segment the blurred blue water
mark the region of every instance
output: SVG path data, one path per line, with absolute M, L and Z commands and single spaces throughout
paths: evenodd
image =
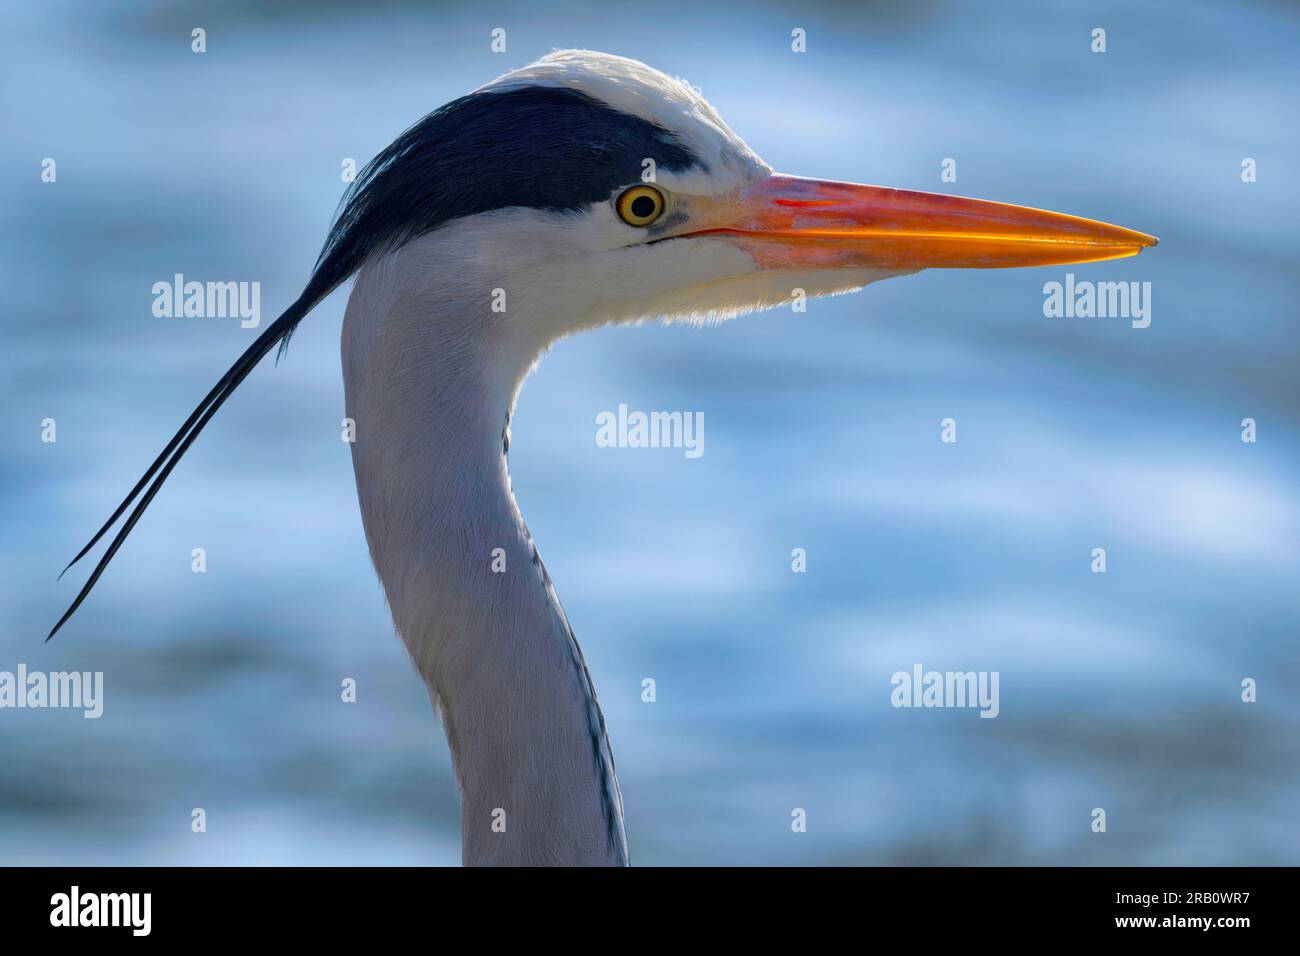
M 154 319 L 150 286 L 171 276 L 259 280 L 271 316 L 300 291 L 340 193 L 340 160 L 365 160 L 426 110 L 556 47 L 584 46 L 636 57 L 692 81 L 766 160 L 782 171 L 1003 199 L 1113 221 L 1161 236 L 1161 246 L 1137 259 L 1064 269 L 931 273 L 705 330 L 652 326 L 604 330 L 557 346 L 527 384 L 511 431 L 514 487 L 586 653 L 612 733 L 635 863 L 1300 863 L 1300 674 L 1295 647 L 1300 539 L 1296 305 L 1297 9 L 1279 4 L 912 4 L 826 7 L 634 5 L 593 16 L 586 6 L 262 4 L 52 4 L 7 10 L 0 38 L 0 287 L 4 308 L 0 668 L 105 670 L 106 714 L 0 710 L 0 863 L 456 863 L 457 800 L 444 741 L 393 631 L 365 551 L 341 419 L 337 342 L 344 295 L 336 294 L 300 329 L 287 362 L 258 370 L 196 445 L 74 624 L 49 646 L 40 640 L 83 578 L 53 578 L 251 336 L 235 322 Z M 1001 717 L 889 707 L 889 675 L 913 665 L 1001 671 Z M 618 405 L 705 412 L 706 455 L 596 448 L 593 417 Z M 1153 324 L 1043 318 L 1042 285 L 1064 276 L 1153 283 Z M 359 703 L 338 704 L 341 677 L 358 678 Z M 489 30 L 507 28 L 508 54 L 489 53 Z M 808 574 L 789 573 L 791 548 L 808 549 Z M 1091 548 L 1108 549 L 1108 574 L 1089 573 Z M 957 445 L 937 441 L 945 416 L 959 420 Z M 1108 29 L 1108 53 L 1088 52 L 1092 27 Z M 1259 703 L 1238 701 L 1245 676 L 1259 679 Z M 792 27 L 808 30 L 808 53 L 788 52 Z M 1238 440 L 1244 416 L 1259 420 L 1258 444 Z M 189 52 L 192 27 L 208 30 L 208 54 Z M 808 833 L 791 833 L 790 808 L 807 808 Z M 208 574 L 190 573 L 190 550 L 207 549 Z M 190 833 L 190 810 L 207 809 L 208 834 Z M 58 183 L 39 182 L 43 157 L 58 159 Z M 958 182 L 939 182 L 942 158 L 958 159 Z M 1088 831 L 1096 806 L 1110 815 L 1107 835 Z M 1239 181 L 1245 156 L 1258 159 L 1259 182 Z M 39 441 L 44 417 L 58 420 L 58 443 Z M 640 702 L 645 676 L 658 683 L 658 703 Z

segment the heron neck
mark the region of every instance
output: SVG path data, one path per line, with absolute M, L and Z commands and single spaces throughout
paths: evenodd
M 506 460 L 508 416 L 519 384 L 536 357 L 536 349 L 501 334 L 494 343 L 483 337 L 490 325 L 464 295 L 445 289 L 437 296 L 404 294 L 403 263 L 390 257 L 360 273 L 344 322 L 343 357 L 347 415 L 355 421 L 354 466 L 365 535 L 398 631 L 442 718 L 462 798 L 462 852 L 466 864 L 626 864 L 621 801 L 601 712 L 582 655 L 513 497 Z

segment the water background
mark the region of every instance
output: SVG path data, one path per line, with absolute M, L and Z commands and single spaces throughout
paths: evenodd
M 232 320 L 155 319 L 150 286 L 171 277 L 261 281 L 265 324 L 301 290 L 341 191 L 340 161 L 367 159 L 425 111 L 557 47 L 587 47 L 632 56 L 692 81 L 766 160 L 781 171 L 1020 202 L 1115 222 L 1161 236 L 1161 246 L 1137 259 L 1059 269 L 933 272 L 703 330 L 655 325 L 602 330 L 558 345 L 526 385 L 512 429 L 513 485 L 588 659 L 612 734 L 634 863 L 877 863 L 1294 864 L 1300 861 L 1300 745 L 1297 257 L 1300 9 L 1280 3 L 555 4 L 248 3 L 30 4 L 6 9 L 0 37 L 0 435 L 0 668 L 104 670 L 108 700 L 97 722 L 68 711 L 0 710 L 0 863 L 457 863 L 459 815 L 445 742 L 393 630 L 365 550 L 341 419 L 338 336 L 345 295 L 337 292 L 300 328 L 286 362 L 260 367 L 203 435 L 73 623 L 50 645 L 40 642 L 84 577 L 54 578 L 254 333 Z M 888 675 L 919 662 L 930 669 L 1000 671 L 1001 715 L 892 709 Z M 595 415 L 618 406 L 705 412 L 705 456 L 596 448 Z M 1043 318 L 1043 285 L 1070 270 L 1080 279 L 1152 282 L 1152 324 Z M 341 677 L 358 679 L 358 704 L 338 703 Z M 1108 574 L 1089 573 L 1092 548 L 1108 549 Z M 1259 680 L 1259 703 L 1239 701 L 1242 677 Z M 937 440 L 946 416 L 959 420 L 956 446 Z M 489 52 L 492 28 L 507 28 L 508 54 Z M 791 28 L 808 30 L 808 53 L 789 52 Z M 790 573 L 791 548 L 807 549 L 808 573 Z M 207 29 L 208 54 L 190 52 L 192 27 Z M 206 808 L 208 833 L 190 833 L 191 808 Z M 208 573 L 190 573 L 190 550 L 207 549 Z M 1245 416 L 1258 419 L 1258 444 L 1239 441 Z M 1108 833 L 1090 833 L 1092 808 L 1107 809 Z M 807 809 L 808 833 L 791 833 L 791 808 Z M 939 182 L 942 158 L 957 159 L 958 182 Z M 39 181 L 45 156 L 58 159 L 58 183 Z M 1241 158 L 1257 159 L 1258 183 L 1240 181 Z M 57 419 L 57 444 L 39 441 L 44 417 Z M 657 680 L 658 703 L 641 703 L 642 678 Z M 1107 53 L 1089 51 L 1095 26 L 1107 29 Z

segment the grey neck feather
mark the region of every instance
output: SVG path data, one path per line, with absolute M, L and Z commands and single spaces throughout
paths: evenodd
M 505 455 L 505 430 L 517 388 L 543 345 L 486 314 L 487 290 L 449 260 L 446 244 L 424 240 L 365 266 L 349 300 L 342 337 L 347 414 L 357 423 L 353 457 L 365 534 L 399 633 L 442 718 L 461 790 L 463 855 L 465 864 L 627 864 L 621 800 L 603 720 L 585 663 L 512 495 Z M 431 289 L 429 276 L 445 277 Z

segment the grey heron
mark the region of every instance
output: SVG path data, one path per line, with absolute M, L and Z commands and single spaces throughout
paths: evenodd
M 1134 255 L 1157 240 L 1118 226 L 1030 208 L 950 196 L 780 175 L 763 162 L 692 87 L 634 60 L 588 51 L 563 51 L 500 78 L 426 115 L 372 160 L 347 190 L 309 281 L 299 298 L 255 340 L 200 403 L 73 564 L 127 516 L 51 637 L 81 604 L 183 455 L 231 393 L 274 346 L 283 350 L 296 326 L 325 296 L 355 275 L 341 335 L 347 414 L 357 424 L 352 456 L 366 539 L 397 630 L 442 719 L 460 790 L 463 860 L 473 864 L 627 864 L 622 801 L 604 721 L 587 666 L 513 496 L 507 464 L 510 416 L 525 377 L 549 346 L 564 336 L 605 324 L 650 319 L 719 320 L 789 302 L 799 289 L 809 297 L 844 292 L 930 267 L 989 268 L 1089 262 Z M 491 566 L 499 548 L 507 573 Z M 502 291 L 505 309 L 490 307 Z

